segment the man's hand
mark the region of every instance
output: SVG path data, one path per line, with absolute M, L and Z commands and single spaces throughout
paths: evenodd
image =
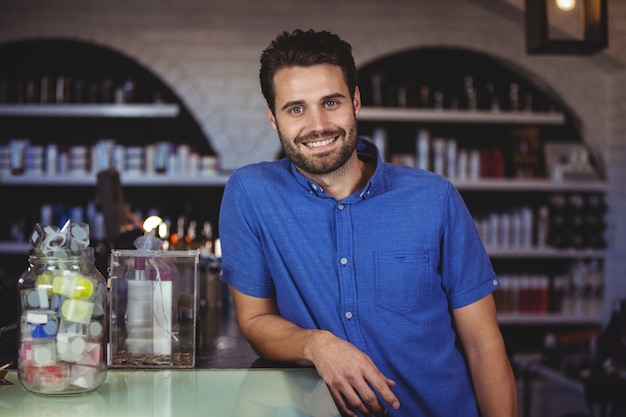
M 396 383 L 384 376 L 369 357 L 353 345 L 327 332 L 320 332 L 314 337 L 309 349 L 309 355 L 319 374 L 326 383 L 333 398 L 342 413 L 347 416 L 356 416 L 355 409 L 366 415 L 377 413 L 382 415 L 387 413 L 385 406 L 376 395 L 377 392 L 387 404 L 396 409 L 401 405 L 391 389 Z

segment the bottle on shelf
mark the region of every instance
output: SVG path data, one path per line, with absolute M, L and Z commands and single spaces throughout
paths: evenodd
M 204 221 L 201 236 L 202 234 L 201 243 L 201 256 L 204 258 L 209 258 L 214 257 L 215 253 L 214 252 L 214 244 L 213 227 L 210 221 Z
M 197 220 L 190 220 L 188 224 L 187 231 L 185 238 L 185 250 L 195 250 L 200 248 L 200 242 L 197 236 Z
M 215 242 L 213 234 L 213 228 L 211 222 L 205 221 L 203 224 L 202 234 L 201 257 L 203 261 L 204 291 L 204 299 L 207 307 L 213 308 L 222 306 L 222 285 L 220 279 L 221 264 L 216 252 Z
M 179 216 L 177 220 L 177 226 L 176 233 L 171 234 L 170 239 L 170 250 L 185 250 L 185 235 L 186 234 L 185 229 L 186 220 L 185 216 Z

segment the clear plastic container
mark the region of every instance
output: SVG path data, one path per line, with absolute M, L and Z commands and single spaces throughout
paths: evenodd
M 18 281 L 20 319 L 18 374 L 21 384 L 29 391 L 36 393 L 58 395 L 83 393 L 93 391 L 102 384 L 106 376 L 106 339 L 107 331 L 106 306 L 107 288 L 105 279 L 95 267 L 93 247 L 76 250 L 57 250 L 50 253 L 32 249 L 29 258 L 29 266 Z
M 181 251 L 137 250 L 113 250 L 111 254 L 110 271 L 110 348 L 108 362 L 109 368 L 191 368 L 195 367 L 196 329 L 198 289 L 199 250 Z

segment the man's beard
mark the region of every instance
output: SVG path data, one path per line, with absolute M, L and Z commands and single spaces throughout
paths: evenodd
M 343 166 L 350 158 L 356 148 L 357 142 L 357 135 L 356 122 L 352 122 L 347 132 L 341 128 L 334 130 L 330 130 L 311 132 L 294 140 L 284 137 L 279 127 L 277 130 L 285 155 L 291 162 L 303 172 L 313 175 L 325 175 L 334 172 Z M 335 149 L 309 157 L 298 151 L 294 144 L 301 144 L 305 142 L 309 142 L 317 138 L 328 137 L 335 137 L 338 136 L 337 140 L 341 140 L 342 136 L 345 140 L 338 152 Z

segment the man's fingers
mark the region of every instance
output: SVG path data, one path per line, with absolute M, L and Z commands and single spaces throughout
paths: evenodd
M 375 391 L 379 393 L 383 400 L 393 408 L 398 409 L 400 405 L 398 398 L 394 394 L 391 390 L 391 387 L 395 386 L 395 381 L 387 378 L 384 375 L 380 374 L 376 378 L 368 379 L 369 383 L 371 384 Z
M 357 415 L 346 400 L 345 396 L 337 389 L 329 386 L 329 390 L 339 410 L 343 416 L 353 417 L 357 417 Z
M 361 412 L 367 415 L 376 412 L 374 413 L 386 414 L 386 410 L 385 408 L 376 394 L 372 389 L 365 379 L 354 381 L 343 389 L 341 390 L 346 400 L 352 408 Z

